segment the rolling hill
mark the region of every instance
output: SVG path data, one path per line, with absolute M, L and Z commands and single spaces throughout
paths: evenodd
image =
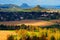
M 0 8 L 21 8 L 19 6 L 12 4 L 0 4 Z
M 25 9 L 27 9 L 32 8 L 32 7 L 25 3 L 23 3 L 20 7 L 20 8 Z
M 45 8 L 43 8 L 38 5 L 36 7 L 32 7 L 27 4 L 24 3 L 20 6 L 19 6 L 12 4 L 1 4 L 0 7 L 0 12 L 21 12 L 19 11 L 26 12 L 30 12 L 34 11 L 37 12 L 43 10 Z

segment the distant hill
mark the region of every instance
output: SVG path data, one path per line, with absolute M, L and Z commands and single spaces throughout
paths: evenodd
M 24 9 L 29 8 L 31 8 L 31 6 L 27 5 L 29 4 L 23 3 L 20 7 Z
M 35 11 L 40 12 L 41 10 L 45 10 L 45 8 L 41 7 L 42 6 L 39 5 L 35 6 L 33 9 L 32 7 L 32 11 Z
M 36 5 L 38 6 L 34 6 L 36 7 L 34 8 L 45 9 L 40 6 L 41 5 Z
M 17 12 L 21 10 L 20 6 L 19 6 L 12 4 L 0 4 L 0 12 Z
M 20 6 L 19 6 L 12 4 L 0 4 L 0 12 L 16 12 L 20 11 L 25 12 L 33 12 L 31 11 L 37 12 L 45 9 L 39 5 L 38 5 L 34 7 L 32 7 L 25 3 L 24 3 Z
M 0 8 L 21 8 L 19 6 L 12 4 L 0 4 Z

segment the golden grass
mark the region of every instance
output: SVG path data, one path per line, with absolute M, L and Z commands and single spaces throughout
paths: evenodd
M 0 40 L 7 40 L 7 37 L 12 34 L 13 35 L 17 34 L 14 32 L 16 31 L 10 31 L 4 30 L 0 30 Z
M 54 29 L 45 29 L 47 28 L 43 29 L 41 29 L 40 27 L 39 32 L 30 31 L 23 29 L 18 30 L 16 34 L 16 30 L 12 31 L 8 30 L 9 31 L 5 30 L 0 30 L 0 40 L 7 40 L 7 37 L 10 35 L 16 35 L 17 33 L 18 37 L 18 38 L 26 36 L 27 33 L 30 37 L 31 37 L 35 35 L 35 36 L 40 37 L 41 37 L 41 35 L 46 33 L 46 31 L 48 36 L 47 39 L 50 40 L 50 39 L 52 35 L 57 39 L 55 40 L 59 39 L 60 35 L 60 31 L 59 30 L 55 30 L 57 31 L 55 32 L 50 31 Z

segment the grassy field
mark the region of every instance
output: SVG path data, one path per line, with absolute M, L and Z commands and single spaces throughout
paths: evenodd
M 25 29 L 13 30 L 0 30 L 0 40 L 7 40 L 7 38 L 11 35 L 13 35 L 15 40 L 16 40 L 17 37 L 17 40 L 21 39 L 22 37 L 22 40 L 25 40 L 26 37 L 29 36 L 32 38 L 33 36 L 40 37 L 43 35 L 46 35 L 47 34 L 46 40 L 51 40 L 51 36 L 54 36 L 55 38 L 55 40 L 60 40 L 60 30 L 56 28 L 52 28 L 46 29 L 48 28 L 41 29 L 43 28 L 37 28 L 37 30 L 30 30 L 30 31 Z M 2 24 L 9 25 L 13 25 L 11 24 L 15 25 L 19 25 L 23 24 L 28 25 L 32 25 L 36 27 L 39 26 L 48 26 L 52 25 L 56 23 L 57 20 L 53 21 L 54 20 L 48 21 L 47 21 L 37 20 L 39 21 L 35 20 L 30 21 L 32 20 L 24 20 L 26 21 L 23 20 L 21 21 L 17 21 L 13 22 L 15 21 L 7 22 L 0 22 Z M 60 21 L 57 22 L 58 24 Z M 33 27 L 32 26 L 32 28 L 33 28 Z
M 14 32 L 16 31 L 8 30 L 0 30 L 0 40 L 7 40 L 7 37 L 12 34 L 13 35 L 17 34 Z
M 28 36 L 25 35 L 31 36 L 30 37 L 32 38 L 34 36 L 41 37 L 43 33 L 45 36 L 47 32 L 47 37 L 45 37 L 49 40 L 50 40 L 52 35 L 53 36 L 55 37 L 55 40 L 60 40 L 60 32 L 57 28 L 57 30 L 54 31 L 56 32 L 52 31 L 55 29 L 45 29 L 47 28 L 43 29 L 40 28 L 38 32 L 36 31 L 30 31 L 22 29 L 18 30 L 19 31 L 13 30 L 14 31 L 10 30 L 6 31 L 8 30 L 0 30 L 0 40 L 7 40 L 7 37 L 10 35 L 15 35 L 13 36 L 17 35 L 15 38 L 17 37 L 17 40 L 19 40 L 21 38 L 25 39 L 23 38 Z M 16 32 L 17 32 L 17 33 L 16 34 Z

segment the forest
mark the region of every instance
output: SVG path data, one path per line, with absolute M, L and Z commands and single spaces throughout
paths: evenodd
M 60 19 L 60 13 L 52 12 L 54 13 L 42 12 L 0 12 L 0 21 L 18 21 L 27 19 L 28 20 L 51 20 L 56 19 Z

